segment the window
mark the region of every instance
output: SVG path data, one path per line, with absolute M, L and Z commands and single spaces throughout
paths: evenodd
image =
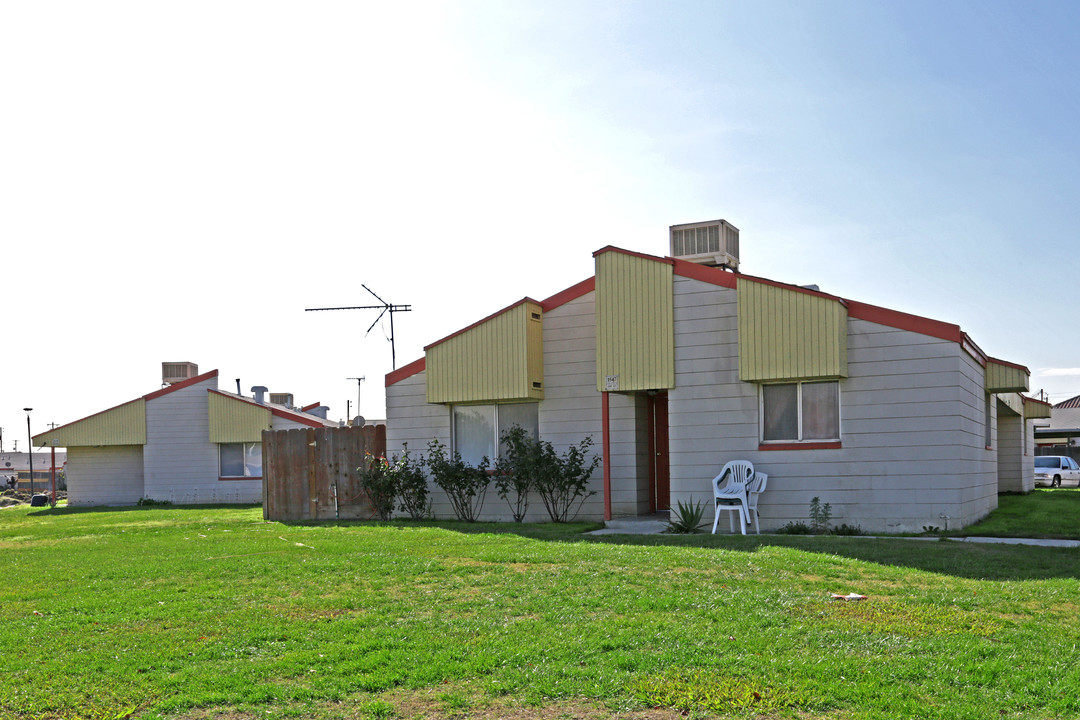
M 228 443 L 219 445 L 220 477 L 227 478 L 257 478 L 262 476 L 262 460 L 261 443 Z
M 985 414 L 984 433 L 985 447 L 989 450 L 992 446 L 992 394 L 985 394 Z
M 514 404 L 460 405 L 452 407 L 452 422 L 453 450 L 459 453 L 464 461 L 476 466 L 485 455 L 493 461 L 497 457 L 495 449 L 502 434 L 515 425 L 519 425 L 534 437 L 538 437 L 538 403 L 512 403 Z
M 839 383 L 835 381 L 823 382 L 805 382 L 762 385 L 762 438 L 764 442 L 836 441 L 840 439 L 839 414 Z

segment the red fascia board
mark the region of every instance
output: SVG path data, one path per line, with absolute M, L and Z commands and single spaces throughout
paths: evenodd
M 987 357 L 987 361 L 997 364 L 1021 370 L 1030 375 L 1030 370 L 1025 366 L 1015 363 L 992 357 Z
M 424 347 L 425 352 L 426 351 L 487 322 L 526 303 L 532 303 L 540 306 L 540 303 L 528 297 L 526 297 L 470 325 Z
M 1035 398 L 1028 397 L 1022 394 L 1020 394 L 1023 403 L 1032 403 L 1046 406 L 1047 407 L 1053 407 L 1051 403 L 1047 401 L 1043 401 Z
M 125 406 L 139 401 L 144 399 L 140 397 L 133 400 L 122 403 L 104 410 L 51 429 L 33 436 L 32 440 L 36 441 L 39 438 L 46 436 L 54 432 L 68 428 L 103 414 L 108 413 Z M 44 447 L 40 445 L 37 447 Z
M 202 382 L 208 379 L 218 376 L 218 370 L 216 369 L 197 376 L 174 384 L 167 387 L 143 396 L 143 399 L 149 401 Z
M 273 415 L 287 419 L 293 420 L 312 427 L 328 427 L 325 423 L 318 421 L 295 412 L 259 403 L 252 399 L 241 397 L 214 389 L 208 389 L 208 392 L 239 402 L 268 410 Z
M 385 386 L 388 387 L 407 378 L 424 371 L 426 368 L 426 358 L 423 357 L 385 375 Z
M 849 317 L 884 325 L 958 343 L 962 343 L 965 337 L 959 326 L 952 324 L 860 302 L 848 300 L 847 304 Z
M 559 292 L 544 300 L 540 303 L 542 310 L 546 313 L 571 301 L 581 297 L 595 290 L 595 276 L 593 276 Z
M 609 245 L 598 250 L 593 253 L 594 258 L 602 254 L 609 252 L 615 252 L 626 255 L 668 264 L 675 264 L 675 259 L 668 257 L 661 257 L 628 250 Z
M 736 287 L 737 274 L 718 268 L 712 267 L 673 258 L 674 266 L 674 274 L 679 276 L 733 289 Z
M 320 402 L 316 402 L 300 408 L 301 412 L 307 412 L 320 406 Z
M 274 407 L 265 406 L 274 415 L 285 419 L 289 419 L 314 428 L 332 427 L 325 422 L 301 415 L 301 414 Z

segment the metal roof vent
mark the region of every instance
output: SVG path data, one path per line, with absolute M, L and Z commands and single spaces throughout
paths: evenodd
M 264 395 L 268 392 L 268 388 L 264 386 L 254 386 L 250 389 L 254 396 L 255 401 L 259 404 L 265 404 Z
M 198 374 L 198 368 L 197 364 L 189 362 L 162 362 L 162 384 L 173 384 L 196 377 Z
M 710 221 L 682 224 L 670 226 L 670 256 L 704 265 L 726 267 L 734 270 L 739 266 L 739 229 L 722 219 Z

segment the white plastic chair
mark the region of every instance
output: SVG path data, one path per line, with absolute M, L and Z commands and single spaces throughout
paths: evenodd
M 748 515 L 747 524 L 753 523 L 756 535 L 760 533 L 758 506 L 758 498 L 764 491 L 767 484 L 768 474 L 760 472 L 755 472 L 753 480 L 749 485 L 747 494 L 748 506 Z
M 739 527 L 742 534 L 746 535 L 746 526 L 748 522 L 749 510 L 747 491 L 748 484 L 754 476 L 753 464 L 748 461 L 731 461 L 724 465 L 723 469 L 712 481 L 714 493 L 714 521 L 711 533 L 716 534 L 720 512 L 725 511 L 737 512 L 739 517 Z

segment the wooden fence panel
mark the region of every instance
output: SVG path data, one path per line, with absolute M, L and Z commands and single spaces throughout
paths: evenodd
M 372 508 L 360 488 L 357 469 L 361 467 L 366 451 L 378 456 L 385 454 L 385 426 L 366 426 L 361 428 L 313 428 L 263 432 L 263 503 L 265 519 L 283 521 L 352 519 L 365 519 L 372 516 Z

